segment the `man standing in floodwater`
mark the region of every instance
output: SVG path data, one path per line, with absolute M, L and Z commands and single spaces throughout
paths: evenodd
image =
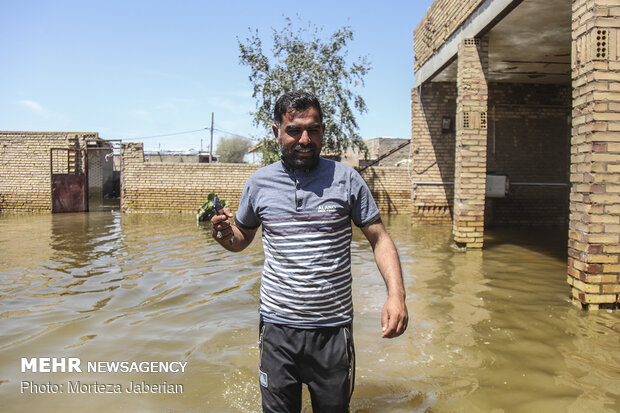
M 381 315 L 382 338 L 399 337 L 407 328 L 408 318 L 400 262 L 396 248 L 381 220 L 377 206 L 365 182 L 354 169 L 343 164 L 320 157 L 325 128 L 320 103 L 314 95 L 303 92 L 291 92 L 280 97 L 275 106 L 273 132 L 281 150 L 281 160 L 258 170 L 246 182 L 233 226 L 228 221 L 233 215 L 229 208 L 224 208 L 211 220 L 213 236 L 227 250 L 240 252 L 250 244 L 261 223 L 265 258 L 260 291 L 260 345 L 259 380 L 264 412 L 299 412 L 301 408 L 301 385 L 307 383 L 314 412 L 347 412 L 353 388 L 355 363 L 352 333 L 353 307 L 352 303 L 350 246 L 352 237 L 351 221 L 362 230 L 372 247 L 378 267 L 387 287 L 388 296 Z

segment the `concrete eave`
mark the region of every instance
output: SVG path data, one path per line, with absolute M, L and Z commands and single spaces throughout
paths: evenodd
M 487 31 L 504 16 L 517 6 L 523 0 L 486 0 L 466 20 L 418 70 L 414 75 L 414 86 L 416 87 L 433 78 L 436 74 L 440 72 L 456 58 L 458 51 L 458 46 L 462 39 L 478 37 Z

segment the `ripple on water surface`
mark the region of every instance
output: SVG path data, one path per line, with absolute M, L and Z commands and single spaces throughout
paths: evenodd
M 3 367 L 0 386 L 5 411 L 177 411 L 252 412 L 261 410 L 256 374 L 259 285 L 263 256 L 259 238 L 242 254 L 227 253 L 211 239 L 208 229 L 198 225 L 190 215 L 92 213 L 76 214 L 0 216 L 0 362 Z M 359 412 L 551 412 L 582 411 L 612 412 L 620 410 L 620 362 L 618 313 L 596 312 L 584 313 L 567 302 L 565 231 L 488 230 L 483 251 L 460 253 L 452 249 L 450 227 L 412 224 L 406 216 L 388 216 L 384 220 L 400 251 L 407 289 L 410 324 L 406 335 L 394 340 L 380 339 L 380 315 L 386 292 L 367 241 L 356 228 L 351 251 L 353 264 L 357 377 L 351 410 Z M 184 360 L 188 363 L 186 372 L 176 374 L 148 373 L 20 373 L 20 357 L 78 357 L 84 361 Z M 77 381 L 127 384 L 132 381 L 183 383 L 185 392 L 176 395 L 20 394 L 20 381 L 49 382 Z M 310 411 L 306 392 L 305 411 Z

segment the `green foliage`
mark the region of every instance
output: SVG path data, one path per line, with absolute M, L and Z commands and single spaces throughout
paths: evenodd
M 267 137 L 261 140 L 261 144 L 262 144 L 260 149 L 262 154 L 262 161 L 261 161 L 263 165 L 267 165 L 275 162 L 280 160 L 280 150 L 279 146 L 276 141 L 273 137 Z
M 197 222 L 206 221 L 210 221 L 212 217 L 218 214 L 214 207 L 214 200 L 217 195 L 213 193 L 209 193 L 206 201 L 197 212 Z M 228 202 L 226 200 L 220 199 L 220 203 L 224 208 L 228 206 Z
M 229 138 L 221 138 L 217 147 L 216 152 L 219 156 L 219 161 L 225 163 L 243 163 L 243 159 L 251 145 L 251 141 L 247 138 L 240 136 L 234 136 Z
M 358 126 L 354 110 L 360 113 L 368 111 L 362 96 L 353 92 L 352 87 L 365 84 L 363 79 L 370 69 L 370 64 L 366 57 L 361 57 L 351 64 L 347 63 L 347 43 L 353 40 L 353 31 L 349 26 L 345 26 L 334 32 L 327 38 L 322 38 L 322 28 L 318 28 L 310 23 L 305 27 L 295 30 L 291 18 L 285 18 L 286 24 L 282 30 L 273 30 L 272 59 L 263 53 L 263 44 L 258 31 L 250 29 L 250 35 L 244 43 L 238 39 L 241 63 L 248 66 L 251 71 L 249 78 L 253 86 L 253 96 L 257 102 L 257 111 L 253 113 L 255 126 L 263 127 L 268 131 L 267 136 L 263 141 L 263 164 L 279 159 L 279 147 L 271 136 L 271 126 L 273 122 L 273 107 L 278 97 L 287 92 L 294 91 L 307 91 L 315 94 L 321 102 L 326 128 L 323 144 L 324 151 L 338 159 L 349 146 L 360 149 L 364 153 L 368 153 L 362 138 L 358 133 Z

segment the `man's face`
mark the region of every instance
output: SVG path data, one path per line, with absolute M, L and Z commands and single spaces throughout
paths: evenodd
M 287 111 L 283 118 L 279 129 L 276 124 L 272 125 L 273 132 L 280 147 L 283 158 L 292 166 L 296 168 L 312 168 L 318 164 L 322 144 L 322 140 L 325 129 L 325 125 L 321 123 L 319 114 L 316 109 L 312 107 L 304 111 L 299 111 L 291 110 Z

